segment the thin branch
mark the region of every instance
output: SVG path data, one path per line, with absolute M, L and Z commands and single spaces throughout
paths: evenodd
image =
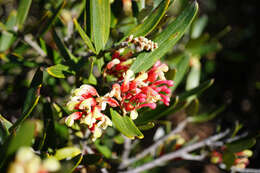
M 236 136 L 232 138 L 229 138 L 223 141 L 216 142 L 214 145 L 214 147 L 222 146 L 227 143 L 231 143 L 245 137 L 248 135 L 248 132 L 244 132 L 246 133 L 242 133 L 241 135 Z
M 130 153 L 131 151 L 131 139 L 128 138 L 124 136 L 124 140 L 125 138 L 124 143 L 124 150 L 122 156 L 122 162 L 120 166 L 118 167 L 120 168 L 122 164 L 123 166 L 126 160 L 127 162 Z
M 227 130 L 223 132 L 208 138 L 204 140 L 193 144 L 185 147 L 176 151 L 164 155 L 152 161 L 134 169 L 122 172 L 120 173 L 137 173 L 148 170 L 161 165 L 166 162 L 173 159 L 179 158 L 188 153 L 203 147 L 205 146 L 209 146 L 213 144 L 217 141 L 226 136 L 230 131 L 231 130 Z
M 25 42 L 27 42 L 31 47 L 35 49 L 35 50 L 40 56 L 45 57 L 46 57 L 46 54 L 37 43 L 38 42 L 33 41 L 32 39 L 32 35 L 25 35 L 24 38 Z
M 244 168 L 244 169 L 232 167 L 231 169 L 232 173 L 240 172 L 241 173 L 260 173 L 260 169 L 258 169 Z
M 187 124 L 190 120 L 191 119 L 187 119 L 185 120 L 179 124 L 178 125 L 175 129 L 168 134 L 162 138 L 146 149 L 142 152 L 136 155 L 136 156 L 125 161 L 126 162 L 122 164 L 120 168 L 122 169 L 125 168 L 131 164 L 143 158 L 147 155 L 155 150 L 156 150 L 157 147 L 164 143 L 167 139 L 173 135 L 178 133 L 182 131 L 186 126 Z
M 205 159 L 205 158 L 207 154 L 205 153 L 204 153 L 200 155 L 193 155 L 186 153 L 184 153 L 181 157 L 182 159 L 187 160 L 200 161 L 204 159 Z

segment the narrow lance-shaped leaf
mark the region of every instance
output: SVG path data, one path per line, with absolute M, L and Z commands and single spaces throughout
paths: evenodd
M 17 17 L 16 26 L 18 26 L 19 29 L 21 29 L 23 24 L 24 24 L 25 21 L 29 11 L 31 4 L 32 0 L 21 0 L 19 4 Z
M 112 109 L 110 109 L 110 111 L 112 118 L 113 125 L 123 134 L 129 138 L 134 139 L 136 137 L 140 138 L 140 139 L 144 137 L 140 130 L 138 129 L 134 123 L 130 118 L 129 116 L 122 116 Z
M 199 18 L 193 23 L 191 31 L 191 38 L 195 39 L 199 37 L 200 37 L 200 36 L 202 33 L 207 23 L 208 19 L 209 18 L 205 15 L 203 15 L 203 16 Z
M 96 53 L 96 51 L 90 39 L 84 31 L 80 26 L 75 18 L 73 20 L 76 28 L 84 42 L 89 48 L 90 49 L 95 53 Z
M 75 147 L 63 147 L 65 148 L 58 149 L 55 154 L 54 157 L 59 160 L 62 160 L 68 158 L 72 158 L 80 154 L 81 152 L 79 148 Z
M 31 82 L 30 87 L 27 93 L 23 107 L 21 116 L 19 118 L 15 123 L 10 129 L 10 133 L 11 132 L 17 128 L 31 113 L 34 109 L 38 103 L 40 96 L 40 89 L 42 85 L 43 77 L 43 72 L 39 69 L 38 69 L 35 74 Z
M 173 65 L 175 69 L 176 68 L 177 71 L 176 72 L 174 79 L 168 79 L 170 80 L 174 80 L 174 85 L 175 86 L 171 87 L 172 93 L 175 90 L 182 80 L 187 71 L 189 67 L 190 55 L 187 53 L 185 53 L 177 57 L 172 60 L 168 61 L 167 64 L 172 65 Z
M 109 37 L 110 27 L 110 4 L 109 0 L 90 0 L 90 24 L 91 38 L 95 45 L 96 51 L 98 53 L 104 48 Z
M 155 38 L 154 42 L 157 42 L 159 46 L 158 47 L 158 48 L 153 51 L 149 53 L 145 53 L 145 52 L 140 54 L 130 68 L 132 71 L 136 72 L 145 71 L 150 68 L 153 64 L 172 48 L 185 32 L 193 20 L 196 14 L 198 9 L 198 5 L 197 2 L 194 2 L 189 4 L 179 16 L 171 23 L 169 25 L 166 29 Z
M 14 34 L 8 31 L 9 30 L 13 30 L 14 25 L 15 26 L 17 14 L 16 11 L 12 11 L 9 16 L 6 23 L 5 28 L 6 30 L 3 31 L 1 36 L 0 43 L 0 52 L 2 52 L 8 49 L 11 45 L 14 40 Z
M 4 145 L 0 149 L 1 156 L 0 159 L 0 171 L 1 169 L 5 163 L 6 159 L 12 154 L 17 151 L 20 147 L 25 146 L 30 146 L 32 143 L 33 135 L 34 137 L 35 126 L 34 122 L 30 121 L 25 121 L 27 122 L 24 122 L 14 135 L 14 132 L 13 134 L 9 136 L 9 139 L 5 141 Z
M 126 35 L 122 40 L 123 40 L 129 36 L 130 35 L 134 35 L 136 37 L 141 36 L 145 36 L 151 32 L 158 24 L 166 12 L 170 2 L 170 0 L 163 0 L 156 9 L 155 8 L 152 12 L 143 23 L 138 25 L 138 26 L 134 28 L 127 34 Z
M 201 65 L 199 59 L 195 57 L 191 58 L 191 65 L 192 63 L 190 71 L 187 77 L 186 86 L 186 90 L 189 90 L 194 88 L 198 86 L 199 86 L 200 74 L 201 69 Z
M 75 71 L 70 68 L 69 66 L 61 64 L 56 64 L 58 65 L 51 66 L 47 68 L 47 72 L 52 76 L 58 78 L 66 78 L 66 76 L 70 75 L 75 74 Z
M 216 117 L 219 113 L 223 112 L 225 108 L 225 106 L 221 106 L 221 107 L 214 111 L 210 113 L 205 113 L 198 115 L 192 117 L 191 121 L 194 122 L 198 123 L 205 122 L 211 120 Z
M 60 53 L 65 60 L 71 60 L 76 61 L 76 59 L 65 45 L 62 41 L 54 29 L 52 32 L 53 38 L 55 42 L 57 47 L 58 47 Z

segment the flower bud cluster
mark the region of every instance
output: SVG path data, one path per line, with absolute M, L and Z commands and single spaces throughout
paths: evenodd
M 128 47 L 130 48 L 130 52 L 128 49 L 122 48 L 116 51 L 112 54 L 112 60 L 107 64 L 105 69 L 104 72 L 104 76 L 109 75 L 111 75 L 117 78 L 119 79 L 117 80 L 123 80 L 123 75 L 130 67 L 133 62 L 134 62 L 135 58 L 133 58 L 134 51 L 135 52 L 140 52 L 144 50 L 147 51 L 152 51 L 157 48 L 158 48 L 158 44 L 153 42 L 154 41 L 149 40 L 146 38 L 141 36 L 139 37 L 134 38 L 133 35 L 130 35 L 125 41 L 120 44 L 124 47 Z M 122 51 L 123 53 L 124 51 L 128 51 L 128 52 L 122 55 Z M 134 45 L 132 46 L 128 45 L 130 44 Z M 130 47 L 135 47 L 133 48 Z
M 55 172 L 59 170 L 60 168 L 60 164 L 54 157 L 50 157 L 42 161 L 39 156 L 36 155 L 30 147 L 23 147 L 19 149 L 15 157 L 15 161 L 9 165 L 9 167 L 7 173 L 44 173 Z
M 249 159 L 247 159 L 253 155 L 253 152 L 250 150 L 243 150 L 243 151 L 236 153 L 235 152 L 235 157 L 236 157 L 233 165 L 231 166 L 242 169 L 246 168 L 246 167 L 249 163 Z M 214 151 L 211 154 L 211 163 L 218 164 L 224 164 L 223 161 L 223 154 L 222 152 Z
M 130 35 L 125 41 L 125 42 L 130 43 L 132 43 L 134 45 L 136 52 L 140 52 L 145 50 L 146 51 L 154 51 L 154 49 L 158 48 L 158 44 L 142 36 L 137 37 L 133 38 L 135 37 L 132 35 Z
M 106 97 L 99 97 L 99 96 L 95 88 L 89 85 L 82 85 L 81 87 L 76 89 L 72 91 L 72 97 L 71 95 L 70 100 L 67 104 L 67 106 L 70 111 L 77 111 L 66 117 L 65 121 L 66 125 L 70 127 L 73 126 L 74 122 L 78 119 L 80 124 L 85 124 L 93 134 L 92 136 L 92 140 L 94 141 L 102 135 L 102 130 L 106 129 L 108 126 L 112 126 L 112 123 L 110 119 L 100 111 L 105 111 L 106 107 L 106 104 L 108 104 L 112 107 L 114 107 L 118 106 L 118 105 L 117 101 L 112 98 Z

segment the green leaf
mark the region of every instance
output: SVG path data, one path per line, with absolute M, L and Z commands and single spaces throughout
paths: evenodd
M 52 35 L 56 45 L 57 46 L 60 53 L 63 58 L 68 61 L 69 60 L 73 60 L 74 62 L 78 60 L 72 55 L 72 54 L 62 41 L 58 35 L 55 30 L 52 30 Z
M 186 86 L 186 90 L 190 90 L 198 86 L 199 84 L 200 79 L 201 65 L 199 59 L 195 57 L 191 59 L 192 65 L 189 73 L 187 77 Z
M 96 51 L 90 39 L 84 31 L 80 26 L 75 18 L 73 20 L 76 28 L 84 42 L 96 55 Z
M 126 35 L 122 40 L 126 39 L 128 36 L 133 35 L 135 36 L 133 37 L 144 36 L 145 36 L 151 32 L 158 24 L 166 12 L 170 2 L 170 0 L 163 0 L 157 8 L 152 11 L 152 12 L 143 23 L 138 25 L 138 26 L 134 28 L 128 33 Z
M 69 173 L 73 173 L 74 171 L 79 165 L 83 159 L 83 155 L 81 154 L 79 155 L 78 155 L 72 159 L 74 162 L 73 166 L 70 170 Z
M 223 155 L 223 162 L 226 166 L 228 170 L 229 170 L 232 165 L 234 165 L 235 159 L 236 157 L 234 153 L 230 152 L 225 152 Z
M 10 134 L 9 131 L 9 129 L 12 125 L 13 124 L 6 119 L 0 114 L 0 146 L 2 145 Z
M 70 69 L 72 68 L 69 67 L 69 66 L 61 64 L 58 64 L 47 68 L 47 72 L 52 76 L 58 78 L 65 78 L 69 75 L 75 74 L 75 71 Z
M 10 32 L 9 31 L 9 30 L 13 30 L 15 25 L 17 15 L 16 11 L 12 11 L 9 16 L 6 23 L 5 28 L 6 30 L 3 31 L 1 36 L 0 39 L 0 52 L 6 51 L 12 44 L 15 38 L 14 39 L 14 34 Z
M 122 116 L 112 109 L 110 109 L 110 111 L 112 118 L 113 125 L 123 134 L 127 137 L 133 139 L 136 137 L 140 138 L 141 140 L 144 137 L 140 130 L 138 129 L 134 123 L 130 118 L 131 117 L 126 116 Z
M 254 138 L 246 138 L 248 139 L 243 139 L 230 143 L 226 144 L 227 150 L 234 153 L 242 151 L 246 149 L 248 149 L 255 145 L 256 143 L 256 139 Z
M 23 24 L 24 24 L 25 21 L 29 11 L 31 4 L 32 0 L 21 0 L 19 4 L 17 16 L 16 27 L 17 25 L 19 29 L 21 29 Z
M 193 55 L 198 55 L 202 56 L 212 52 L 215 52 L 221 49 L 221 44 L 215 41 L 210 41 L 212 42 L 209 42 L 201 44 L 196 44 L 191 46 L 187 46 L 187 51 L 191 53 Z
M 187 71 L 189 67 L 190 56 L 186 53 L 185 53 L 181 55 L 173 59 L 174 60 L 167 61 L 167 64 L 169 64 L 173 66 L 174 66 L 174 69 L 175 67 L 177 71 L 175 75 L 174 79 L 170 79 L 168 78 L 166 79 L 173 80 L 174 80 L 174 85 L 175 86 L 171 87 L 172 93 L 175 90 L 182 80 Z
M 40 96 L 40 89 L 42 85 L 43 77 L 43 73 L 39 68 L 35 73 L 30 85 L 30 87 L 27 93 L 22 110 L 22 114 L 19 118 L 10 129 L 10 133 L 11 132 L 17 128 L 26 118 L 28 118 L 31 113 L 34 109 L 38 103 Z
M 113 141 L 117 144 L 123 144 L 125 139 L 124 138 L 121 134 L 118 135 L 113 138 Z
M 185 32 L 191 23 L 194 18 L 196 14 L 198 9 L 198 5 L 197 2 L 192 2 L 194 3 L 189 4 L 179 16 L 173 22 L 169 24 L 167 28 L 156 37 L 154 41 L 158 43 L 158 48 L 153 51 L 148 53 L 144 52 L 137 56 L 137 58 L 130 68 L 132 71 L 136 72 L 145 71 L 150 68 L 153 64 L 172 48 Z
M 104 48 L 109 37 L 110 29 L 110 4 L 109 0 L 90 0 L 90 24 L 91 38 L 95 45 L 96 50 L 97 54 Z
M 192 117 L 191 121 L 197 123 L 206 122 L 213 119 L 214 118 L 220 113 L 224 111 L 226 107 L 227 106 L 221 106 L 221 107 L 214 111 L 210 113 L 205 113 L 198 115 Z
M 148 122 L 147 124 L 139 126 L 137 127 L 142 131 L 149 130 L 155 126 L 156 125 L 152 122 Z
M 75 147 L 66 147 L 56 150 L 56 152 L 54 156 L 57 160 L 69 159 L 74 157 L 80 154 L 81 154 L 81 150 L 79 148 Z
M 199 110 L 199 100 L 196 98 L 192 100 L 189 104 L 186 109 L 186 112 L 188 116 L 193 116 L 197 115 L 197 114 Z
M 100 145 L 98 140 L 97 142 L 96 140 L 95 145 L 97 149 L 103 156 L 107 158 L 111 158 L 112 154 L 112 152 L 108 147 L 104 145 Z
M 36 129 L 34 122 L 30 121 L 25 121 L 16 133 L 11 139 L 9 144 L 8 145 L 7 153 L 8 155 L 12 154 L 19 148 L 23 146 L 30 146 L 32 144 L 32 140 L 34 135 L 35 127 Z
M 214 83 L 214 79 L 213 79 L 206 81 L 201 84 L 197 87 L 195 88 L 180 94 L 179 96 L 180 100 L 180 101 L 184 101 L 185 100 L 189 97 L 196 95 L 199 95 L 200 94 L 208 88 Z
M 21 126 L 16 132 L 17 133 L 12 133 L 9 137 L 5 142 L 3 146 L 3 147 L 0 148 L 1 157 L 0 158 L 0 170 L 5 163 L 5 162 L 8 158 L 11 155 L 15 152 L 21 147 L 25 146 L 29 146 L 33 143 L 32 142 L 34 135 L 35 129 L 36 127 L 34 122 L 30 121 L 25 121 Z
M 208 17 L 205 15 L 203 15 L 203 16 L 199 18 L 193 23 L 191 31 L 191 38 L 194 39 L 199 38 L 202 33 L 208 21 Z
M 43 137 L 39 146 L 39 150 L 44 151 L 42 150 L 47 151 L 48 148 L 56 149 L 56 135 L 54 122 L 53 112 L 51 106 L 52 105 L 48 102 L 45 102 L 43 106 L 43 114 L 44 128 Z
M 6 119 L 0 114 L 0 122 L 7 131 L 12 125 L 12 123 Z

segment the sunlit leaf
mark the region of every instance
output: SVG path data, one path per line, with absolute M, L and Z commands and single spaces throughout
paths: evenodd
M 32 0 L 21 0 L 19 3 L 18 11 L 17 16 L 16 27 L 17 25 L 19 29 L 21 28 L 25 21 L 29 11 L 31 4 Z
M 52 76 L 58 78 L 65 78 L 69 75 L 75 74 L 75 71 L 70 69 L 72 68 L 69 67 L 69 66 L 61 64 L 58 64 L 47 68 L 47 72 Z
M 113 125 L 123 134 L 129 138 L 134 139 L 136 137 L 140 138 L 140 139 L 144 137 L 140 130 L 136 127 L 134 123 L 130 118 L 129 116 L 122 116 L 112 109 L 110 109 L 110 111 L 112 118 Z
M 81 154 L 81 150 L 79 148 L 75 147 L 66 147 L 56 150 L 56 152 L 54 156 L 56 159 L 61 160 L 66 159 L 70 159 L 80 154 Z
M 198 4 L 195 2 L 189 4 L 177 18 L 173 22 L 169 24 L 167 28 L 158 35 L 154 40 L 154 42 L 158 43 L 158 48 L 151 52 L 147 53 L 145 52 L 138 55 L 136 61 L 131 65 L 130 69 L 135 72 L 145 71 L 150 68 L 153 64 L 172 48 L 185 32 L 191 23 L 195 16 L 197 12 L 198 8 Z
M 84 31 L 80 26 L 78 23 L 76 19 L 73 19 L 75 26 L 80 35 L 84 42 L 89 48 L 90 49 L 95 53 L 96 53 L 96 51 L 90 39 Z
M 163 0 L 158 7 L 152 11 L 152 13 L 145 19 L 143 23 L 139 24 L 138 26 L 134 28 L 127 34 L 126 35 L 122 40 L 123 40 L 129 36 L 130 35 L 134 35 L 134 37 L 143 36 L 145 36 L 151 32 L 157 25 L 166 12 L 170 2 L 170 0 Z
M 15 39 L 14 34 L 8 31 L 9 30 L 13 30 L 16 23 L 17 14 L 16 11 L 12 11 L 9 16 L 5 25 L 5 29 L 7 29 L 3 31 L 1 36 L 0 39 L 0 52 L 2 52 L 8 49 L 11 45 Z
M 90 0 L 90 24 L 91 38 L 95 45 L 96 51 L 98 53 L 104 48 L 109 37 L 110 27 L 110 4 L 109 0 Z

